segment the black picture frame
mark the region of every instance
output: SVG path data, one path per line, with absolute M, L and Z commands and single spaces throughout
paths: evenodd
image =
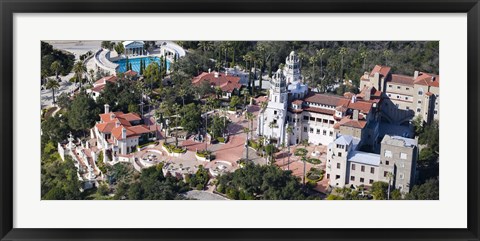
M 1 102 L 0 115 L 0 197 L 0 240 L 374 240 L 479 240 L 479 211 L 478 207 L 480 191 L 479 180 L 479 151 L 478 136 L 480 135 L 478 127 L 480 110 L 479 105 L 480 101 L 479 74 L 480 69 L 479 56 L 479 26 L 480 5 L 478 0 L 333 0 L 229 0 L 121 0 L 117 1 L 109 0 L 72 0 L 0 0 L 1 12 L 1 63 L 0 98 Z M 13 13 L 83 13 L 87 12 L 142 13 L 181 12 L 187 13 L 204 12 L 255 12 L 310 13 L 314 12 L 347 13 L 361 13 L 365 12 L 402 13 L 422 12 L 429 13 L 468 13 L 468 117 L 468 228 L 464 229 L 180 229 L 13 229 L 13 147 L 12 140 L 16 138 L 13 133 Z

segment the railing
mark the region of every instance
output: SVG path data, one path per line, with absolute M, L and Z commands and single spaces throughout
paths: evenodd
M 107 54 L 111 53 L 110 52 L 109 50 L 99 49 L 95 54 L 95 62 L 98 66 L 107 71 L 110 71 L 111 73 L 115 73 L 118 66 L 118 64 L 113 63 L 107 58 Z

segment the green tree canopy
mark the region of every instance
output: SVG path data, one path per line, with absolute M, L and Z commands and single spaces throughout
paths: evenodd
M 189 132 L 196 132 L 200 127 L 202 123 L 201 114 L 201 109 L 197 107 L 194 103 L 190 103 L 190 104 L 184 106 L 181 111 L 182 115 L 181 122 L 181 126 L 186 130 Z
M 82 92 L 73 99 L 70 110 L 68 113 L 68 123 L 70 127 L 74 130 L 80 131 L 84 131 L 94 126 L 95 121 L 99 119 L 100 110 L 94 100 L 84 92 Z
M 252 199 L 275 200 L 295 200 L 311 198 L 315 198 L 314 196 L 310 196 L 305 192 L 303 190 L 301 185 L 296 177 L 292 175 L 291 171 L 284 171 L 275 166 L 259 166 L 252 163 L 247 163 L 246 167 L 235 170 L 234 172 L 225 174 L 219 177 L 217 186 L 228 196 L 233 199 Z

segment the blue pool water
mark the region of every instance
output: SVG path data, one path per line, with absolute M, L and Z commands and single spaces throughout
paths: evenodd
M 160 63 L 160 58 L 158 57 L 142 57 L 140 58 L 130 58 L 128 59 L 128 63 L 132 65 L 132 70 L 137 72 L 138 74 L 140 71 L 140 61 L 143 60 L 145 64 L 145 68 L 153 61 L 158 63 L 159 65 Z M 113 62 L 116 63 L 120 66 L 117 67 L 117 71 L 121 73 L 126 72 L 127 68 L 126 67 L 126 59 L 123 59 Z M 170 63 L 168 59 L 167 60 L 167 70 L 169 69 L 170 65 Z

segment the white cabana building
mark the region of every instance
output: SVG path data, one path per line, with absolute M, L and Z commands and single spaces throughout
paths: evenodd
M 142 41 L 124 41 L 123 43 L 125 50 L 125 55 L 129 56 L 136 55 L 144 55 L 146 54 L 146 50 L 144 48 L 144 42 Z

